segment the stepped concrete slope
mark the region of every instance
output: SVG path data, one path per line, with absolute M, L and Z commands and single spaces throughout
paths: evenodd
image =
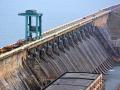
M 116 5 L 116 6 L 101 10 L 98 12 L 89 16 L 71 22 L 57 27 L 48 31 L 48 32 L 43 33 L 42 38 L 38 40 L 32 41 L 20 47 L 13 50 L 0 55 L 0 90 L 39 90 L 43 88 L 51 82 L 61 75 L 66 72 L 80 72 L 95 73 L 99 73 L 106 74 L 109 69 L 117 62 L 119 62 L 119 48 L 120 30 L 119 32 L 120 27 L 119 23 L 120 19 L 119 15 L 120 11 L 120 5 Z

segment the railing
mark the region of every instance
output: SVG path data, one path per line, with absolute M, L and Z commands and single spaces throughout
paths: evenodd
M 83 19 L 78 19 L 65 24 L 59 26 L 55 28 L 51 29 L 44 33 L 43 32 L 43 36 L 46 36 L 59 31 L 60 30 L 66 29 L 67 28 L 71 26 L 80 24 L 81 22 L 88 21 L 90 18 L 92 20 L 98 17 L 108 13 L 112 11 L 109 10 L 105 11 L 106 10 L 102 10 L 96 13 L 82 18 Z
M 13 50 L 0 55 L 0 60 L 10 56 L 11 55 L 21 51 L 25 51 L 24 50 L 32 48 L 42 44 L 50 40 L 54 39 L 54 37 L 61 36 L 61 35 L 66 33 L 69 32 L 70 32 L 75 29 L 81 26 L 86 24 L 87 23 L 91 22 L 95 19 L 102 16 L 107 14 L 111 12 L 111 10 L 106 10 L 108 11 L 104 10 L 102 10 L 96 13 L 83 18 L 84 19 L 81 19 L 75 20 L 71 22 L 57 27 L 53 29 L 51 29 L 48 31 L 44 33 L 43 32 L 43 37 L 41 39 L 31 42 L 20 47 Z
M 70 32 L 75 29 L 88 23 L 93 21 L 95 19 L 99 17 L 107 14 L 111 12 L 110 10 L 106 11 L 100 11 L 100 12 L 89 16 L 84 19 L 76 20 L 70 23 L 65 24 L 57 27 L 57 28 L 52 29 L 47 32 L 43 33 L 43 37 L 40 39 L 30 43 L 24 46 L 23 45 L 23 49 L 30 48 L 32 48 L 33 45 L 34 47 L 46 42 L 52 39 L 56 36 L 57 38 L 57 36 L 61 36 L 61 35 L 66 33 L 69 32 Z

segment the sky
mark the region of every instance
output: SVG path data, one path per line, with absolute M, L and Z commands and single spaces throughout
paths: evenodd
M 91 14 L 104 8 L 112 6 L 118 4 L 120 4 L 120 0 L 0 0 L 0 47 L 2 47 L 9 44 L 13 43 L 20 39 L 24 39 L 25 25 L 24 26 L 25 22 L 24 17 L 18 16 L 18 13 L 24 12 L 26 10 L 32 9 L 36 10 L 41 13 L 43 13 L 42 22 L 42 31 L 44 32 L 50 29 L 50 28 L 54 28 L 56 26 L 69 22 L 78 18 L 82 18 L 83 17 Z

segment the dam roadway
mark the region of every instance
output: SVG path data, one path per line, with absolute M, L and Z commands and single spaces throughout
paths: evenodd
M 48 31 L 48 32 L 43 33 L 41 39 L 40 39 L 33 41 L 28 42 L 22 46 L 5 53 L 0 54 L 0 89 L 3 90 L 36 90 L 44 88 L 47 84 L 54 80 L 62 74 L 66 72 L 82 72 L 95 73 L 99 73 L 106 74 L 109 69 L 112 68 L 115 63 L 118 62 L 119 58 L 119 53 L 115 49 L 119 50 L 119 47 L 114 45 L 112 37 L 112 32 L 114 29 L 119 30 L 120 28 L 118 23 L 113 24 L 111 16 L 114 14 L 119 13 L 120 9 L 120 5 L 116 5 L 116 6 L 101 10 L 98 12 L 94 14 L 88 16 L 57 27 Z M 114 26 L 118 26 L 117 28 Z M 118 38 L 117 37 L 116 42 Z M 116 22 L 118 21 L 113 21 Z

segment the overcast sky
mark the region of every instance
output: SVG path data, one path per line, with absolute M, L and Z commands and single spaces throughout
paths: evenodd
M 72 20 L 83 17 L 84 16 L 91 14 L 99 10 L 110 6 L 115 5 L 120 3 L 120 0 L 0 0 L 0 47 L 1 47 L 8 44 L 12 43 L 20 39 L 23 39 L 24 37 L 24 17 L 21 17 L 17 15 L 18 13 L 23 12 L 28 9 L 33 9 L 37 10 L 42 13 L 43 13 L 43 23 L 42 21 L 43 27 L 43 31 L 47 31 L 49 29 L 61 24 L 63 24 Z

